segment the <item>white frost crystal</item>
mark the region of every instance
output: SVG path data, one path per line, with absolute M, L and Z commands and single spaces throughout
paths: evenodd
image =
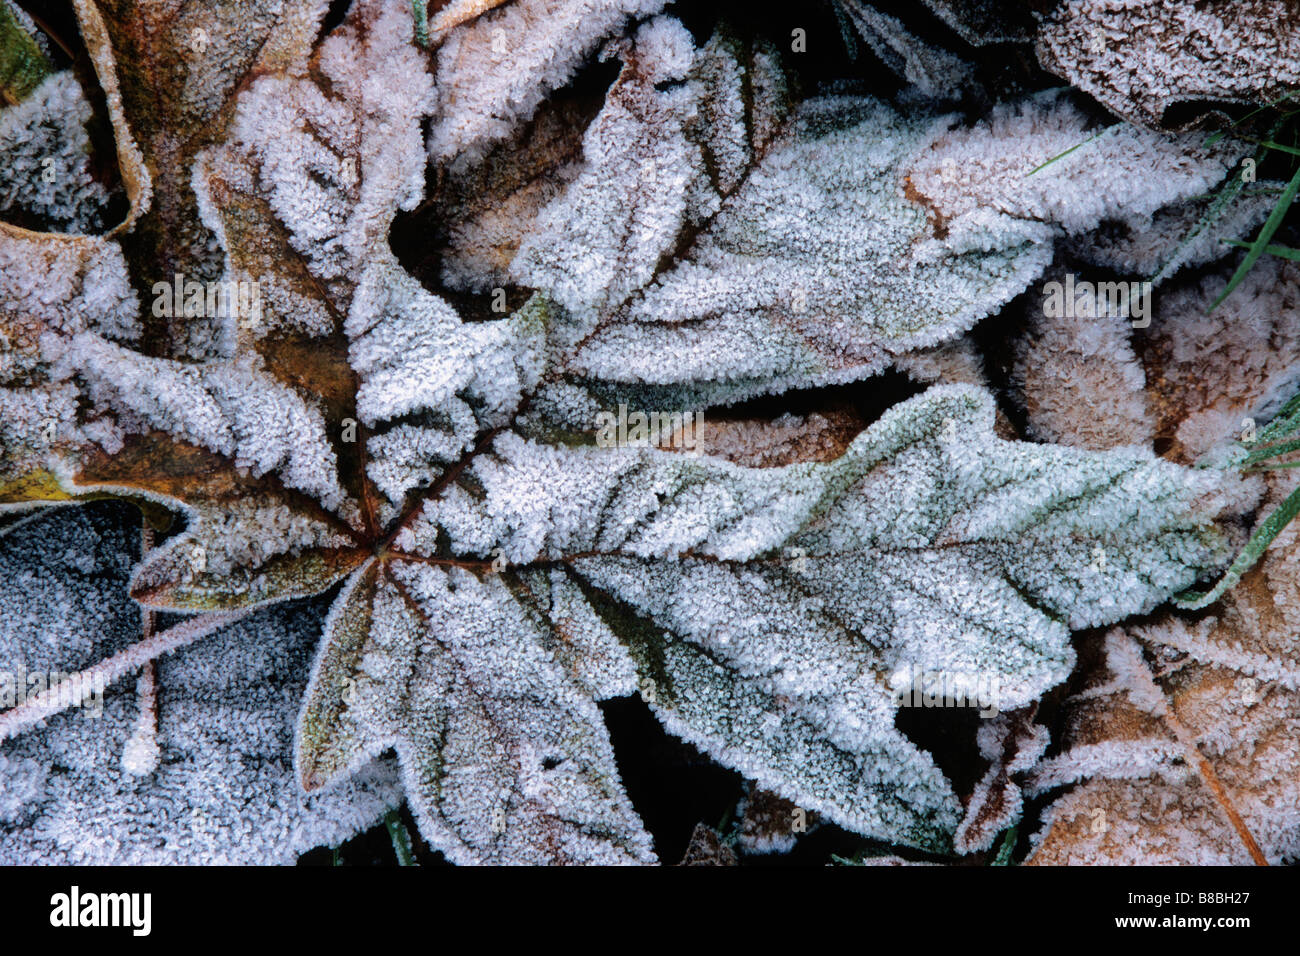
M 11 216 L 16 212 L 41 217 L 69 232 L 89 232 L 102 226 L 103 208 L 109 198 L 106 189 L 92 178 L 89 169 L 90 142 L 84 127 L 92 113 L 71 71 L 62 71 L 49 76 L 31 95 L 16 105 L 0 111 L 0 200 L 0 215 Z

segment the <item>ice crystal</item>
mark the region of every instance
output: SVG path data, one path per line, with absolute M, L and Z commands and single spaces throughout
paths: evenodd
M 50 76 L 24 102 L 0 113 L 0 150 L 6 158 L 0 173 L 0 213 L 10 218 L 23 213 L 47 220 L 71 232 L 89 232 L 101 226 L 102 209 L 109 196 L 103 186 L 92 179 L 88 167 L 89 140 L 84 127 L 92 111 L 70 71 L 63 71 Z

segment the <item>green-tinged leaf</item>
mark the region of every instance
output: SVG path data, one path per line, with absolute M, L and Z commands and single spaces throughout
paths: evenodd
M 491 594 L 488 557 L 495 553 L 506 568 L 549 569 L 550 582 L 575 581 L 605 625 L 571 609 L 562 618 L 585 635 L 606 625 L 626 643 L 640 671 L 642 693 L 670 729 L 779 794 L 852 829 L 886 840 L 942 848 L 957 821 L 958 805 L 938 769 L 894 728 L 894 686 L 918 669 L 949 675 L 996 710 L 1022 706 L 1065 677 L 1072 663 L 1068 632 L 1147 610 L 1226 557 L 1228 542 L 1206 519 L 1231 499 L 1220 473 L 1187 471 L 1140 455 L 1107 455 L 1000 441 L 992 436 L 993 408 L 977 390 L 943 387 L 894 409 L 831 463 L 755 469 L 661 452 L 546 448 L 507 434 L 468 470 L 466 487 L 452 487 L 394 539 L 388 566 L 444 576 L 479 595 Z M 339 728 L 306 737 L 329 742 L 328 773 L 361 759 L 387 737 L 368 737 L 328 714 L 343 677 L 318 678 L 309 726 Z M 386 626 L 408 634 L 405 658 L 415 657 L 418 626 Z M 469 571 L 430 571 L 429 562 L 464 565 Z M 353 651 L 354 680 L 372 673 Z M 530 604 L 554 623 L 558 616 L 544 600 Z
M 1101 148 L 1052 165 L 1051 175 L 1023 176 L 1086 131 L 1090 121 L 1056 93 L 1005 107 L 972 128 L 957 127 L 957 116 L 921 111 L 904 115 L 883 101 L 845 94 L 806 100 L 791 109 L 774 53 L 718 34 L 693 58 L 681 49 L 690 40 L 651 24 L 624 55 L 625 67 L 583 140 L 584 167 L 534 218 L 523 216 L 517 230 L 526 235 L 507 270 L 518 284 L 544 291 L 564 309 L 561 343 L 574 349 L 567 375 L 597 393 L 611 382 L 653 403 L 670 394 L 697 405 L 725 403 L 794 386 L 848 381 L 876 373 L 902 353 L 953 338 L 1023 290 L 1048 264 L 1051 237 L 1093 230 L 1105 219 L 1143 218 L 1170 202 L 1198 194 L 1221 179 L 1231 159 L 1228 149 L 1209 150 L 1121 125 Z M 1114 177 L 1136 155 L 1144 156 L 1146 176 Z M 478 288 L 493 277 L 467 274 L 459 262 L 454 281 Z M 490 234 L 457 238 L 461 245 L 488 247 Z
M 941 385 L 869 419 L 912 386 L 857 387 L 837 420 L 771 415 L 759 404 L 704 427 L 688 410 L 797 388 L 790 407 L 824 400 L 810 388 L 857 381 L 900 360 L 918 380 L 982 381 L 978 336 L 953 339 L 1024 291 L 1055 255 L 1059 238 L 1083 241 L 1106 223 L 1132 230 L 1219 182 L 1237 153 L 1126 127 L 1026 177 L 1091 129 L 1091 118 L 1059 92 L 999 105 L 978 120 L 841 91 L 800 101 L 772 46 L 723 29 L 702 44 L 653 0 L 475 0 L 436 7 L 426 51 L 407 0 L 358 0 L 319 38 L 325 3 L 272 3 L 240 20 L 241 3 L 183 7 L 161 20 L 133 0 L 74 0 L 115 128 L 132 214 L 110 237 L 49 237 L 0 228 L 0 505 L 112 495 L 170 510 L 184 524 L 156 548 L 146 539 L 128 584 L 147 632 L 155 612 L 214 611 L 163 632 L 186 636 L 331 599 L 296 726 L 292 757 L 301 788 L 325 796 L 391 748 L 423 844 L 461 863 L 652 863 L 657 855 L 624 787 L 599 702 L 638 693 L 669 731 L 797 809 L 879 841 L 946 853 L 985 853 L 1022 811 L 1014 775 L 1040 756 L 1046 735 L 1025 713 L 1073 672 L 1072 633 L 1148 612 L 1226 564 L 1249 484 L 1231 471 L 1183 468 L 1136 450 L 1097 452 L 1015 441 L 985 387 Z M 911 732 L 899 709 L 926 704 L 937 683 L 984 717 L 1015 709 L 1027 724 L 971 798 Z M 644 398 L 658 438 L 609 440 L 596 415 Z M 536 102 L 613 32 L 604 52 L 623 63 L 612 83 L 597 63 L 521 131 Z M 210 279 L 251 289 L 256 300 L 216 306 Z M 700 427 L 714 442 L 710 458 L 675 439 Z M 932 711 L 922 723 L 964 735 L 968 721 Z M 141 740 L 154 696 L 141 676 Z M 137 666 L 169 645 L 145 637 Z M 505 63 L 487 51 L 505 31 Z
M 623 793 L 611 746 L 595 703 L 562 667 L 549 647 L 555 642 L 497 579 L 480 580 L 469 572 L 398 559 L 362 568 L 347 585 L 326 625 L 326 644 L 312 678 L 300 721 L 297 763 L 303 783 L 310 791 L 389 746 L 397 747 L 407 798 L 427 840 L 457 863 L 634 863 L 654 860 L 649 841 Z
M 7 0 L 0 4 L 0 100 L 9 105 L 17 104 L 28 97 L 53 71 L 51 63 L 40 46 L 15 15 L 14 11 Z

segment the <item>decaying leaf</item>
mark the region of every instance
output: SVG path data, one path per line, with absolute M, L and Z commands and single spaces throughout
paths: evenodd
M 857 0 L 840 0 L 839 5 L 845 12 L 862 38 L 881 61 L 924 96 L 939 99 L 957 99 L 969 91 L 975 81 L 973 68 L 960 58 L 945 50 L 930 45 L 910 32 L 901 21 Z
M 1118 629 L 1105 636 L 1106 677 L 1077 694 L 1063 753 L 1045 762 L 1032 776 L 1033 793 L 1078 782 L 1046 810 L 1030 864 L 1088 863 L 1245 864 L 1294 862 L 1300 852 L 1300 799 L 1293 767 L 1297 758 L 1297 698 L 1294 681 L 1266 682 L 1234 667 L 1206 666 L 1175 650 L 1161 651 L 1165 634 L 1174 635 L 1172 643 L 1186 643 L 1187 623 L 1171 618 L 1135 632 Z M 1245 652 L 1232 663 L 1249 668 L 1249 636 L 1241 632 L 1214 633 L 1224 625 L 1209 625 L 1216 641 L 1237 640 Z
M 737 866 L 737 856 L 734 850 L 724 843 L 716 831 L 701 822 L 693 830 L 691 840 L 679 865 L 686 866 Z
M 1128 446 L 1152 448 L 1157 426 L 1149 406 L 1144 370 L 1129 340 L 1134 333 L 1130 318 L 1115 316 L 1047 316 L 1044 295 L 1030 295 L 1028 330 L 1018 346 L 1015 375 L 1025 411 L 1028 435 L 1039 440 L 1098 450 Z
M 1144 223 L 1163 206 L 1197 196 L 1219 181 L 1245 150 L 1228 139 L 1206 147 L 1204 137 L 1189 134 L 1173 137 L 1122 124 L 1096 130 L 1068 97 L 1051 91 L 1023 102 L 995 107 L 987 121 L 967 129 L 957 128 L 935 139 L 913 162 L 906 173 L 910 192 L 931 210 L 936 239 L 955 251 L 985 248 L 992 242 L 1009 244 L 1009 236 L 1039 242 L 1064 234 L 1077 235 L 1110 220 Z
M 1300 84 L 1300 35 L 1294 28 L 1295 7 L 1286 0 L 1236 0 L 1230 3 L 1204 3 L 1193 0 L 1168 0 L 1159 4 L 1115 0 L 1064 0 L 1051 13 L 1037 36 L 1037 54 L 1044 68 L 1063 77 L 1119 115 L 1148 126 L 1183 125 L 1195 117 L 1175 112 L 1198 105 L 1230 102 L 1267 103 Z
M 991 849 L 998 834 L 1017 823 L 1023 807 L 1023 794 L 1017 778 L 1036 764 L 1048 746 L 1049 736 L 1046 728 L 1033 722 L 1033 708 L 1001 716 L 980 727 L 978 738 L 981 755 L 990 766 L 976 786 L 954 837 L 954 847 L 963 854 Z
M 663 8 L 665 0 L 516 0 L 446 32 L 437 54 L 436 86 L 439 98 L 439 111 L 429 138 L 430 155 L 435 161 L 449 162 L 459 157 L 473 158 L 490 144 L 507 136 L 537 108 L 547 94 L 563 85 L 602 41 L 619 31 L 630 19 L 653 15 Z
M 1168 440 L 1168 456 L 1184 463 L 1217 456 L 1233 443 L 1250 439 L 1256 425 L 1262 426 L 1300 386 L 1300 272 L 1295 263 L 1275 260 L 1261 263 L 1212 314 L 1209 308 L 1223 290 L 1228 277 L 1221 271 L 1183 283 L 1158 297 L 1150 328 L 1140 339 L 1153 410 L 1157 416 L 1157 436 Z
M 735 842 L 748 854 L 759 854 L 788 852 L 795 844 L 800 836 L 816 825 L 815 815 L 810 815 L 792 802 L 751 784 L 737 810 L 740 820 Z
M 127 281 L 121 249 L 109 239 L 75 235 L 42 236 L 0 223 L 0 345 L 0 410 L 0 511 L 27 508 L 34 502 L 69 499 L 47 467 L 51 449 L 93 446 L 116 450 L 122 441 L 121 427 L 98 410 L 80 407 L 81 390 L 59 363 L 68 340 L 93 328 L 106 338 L 132 338 L 138 333 L 137 300 Z

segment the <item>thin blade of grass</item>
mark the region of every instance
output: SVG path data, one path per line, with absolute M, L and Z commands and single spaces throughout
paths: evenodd
M 1282 439 L 1289 438 L 1300 429 L 1300 393 L 1285 403 L 1268 424 L 1257 432 L 1255 446 L 1260 447 L 1261 443 L 1270 444 Z
M 1085 140 L 1047 160 L 1027 173 L 1026 178 L 1033 175 L 1098 138 L 1116 127 L 1107 127 Z
M 1174 597 L 1175 606 L 1191 610 L 1203 608 L 1217 600 L 1249 570 L 1254 566 L 1271 543 L 1300 511 L 1300 488 L 1297 488 L 1259 525 L 1241 552 L 1218 583 L 1208 592 L 1188 591 Z
M 427 49 L 429 45 L 428 14 L 427 9 L 427 0 L 412 0 L 412 10 L 415 40 L 420 47 Z
M 1264 248 L 1265 254 L 1294 261 L 1300 261 L 1300 249 L 1280 244 L 1271 244 Z M 1231 245 L 1246 248 L 1250 248 L 1250 244 L 1237 240 L 1228 239 L 1224 241 Z
M 1231 205 L 1243 191 L 1246 184 L 1240 176 L 1233 175 L 1229 177 L 1216 192 L 1214 199 L 1204 214 L 1173 250 L 1155 274 L 1147 280 L 1153 285 L 1158 284 L 1181 267 L 1185 252 L 1197 237 L 1223 217 Z
M 1274 459 L 1300 449 L 1300 439 L 1280 443 L 1274 442 L 1266 447 L 1258 447 L 1251 450 L 1241 461 L 1241 467 L 1249 467 L 1257 463 Z
M 416 864 L 411 846 L 411 839 L 409 833 L 401 820 L 397 810 L 391 810 L 385 817 L 385 826 L 389 834 L 399 866 L 415 866 Z
M 1300 90 L 1289 91 L 1273 101 L 1260 106 L 1231 123 L 1229 127 L 1235 127 L 1261 113 L 1274 107 L 1300 93 Z M 1220 130 L 1211 135 L 1207 140 L 1206 145 L 1212 145 L 1225 136 L 1227 132 Z
M 1300 170 L 1296 171 L 1250 247 L 1243 261 L 1234 274 L 1224 291 L 1215 301 L 1209 311 L 1214 311 L 1243 280 L 1260 257 L 1281 224 L 1300 188 Z
M 1018 836 L 1018 824 L 1007 830 L 995 858 L 990 865 L 999 867 L 1012 865 L 1011 860 Z
M 1280 144 L 1272 140 L 1262 141 L 1261 145 L 1267 148 L 1283 152 L 1294 155 L 1300 155 L 1300 148 Z

